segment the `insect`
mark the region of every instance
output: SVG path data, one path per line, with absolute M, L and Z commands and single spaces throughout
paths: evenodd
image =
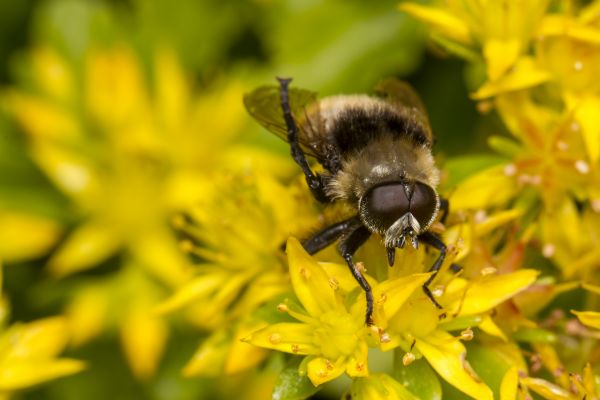
M 353 260 L 353 256 L 372 234 L 380 235 L 387 250 L 388 264 L 393 267 L 396 248 L 404 248 L 407 242 L 416 249 L 420 241 L 437 249 L 440 253 L 429 270 L 433 273 L 423 285 L 424 293 L 438 309 L 442 308 L 433 296 L 429 287 L 446 257 L 446 246 L 437 235 L 428 230 L 442 210 L 447 213 L 447 201 L 441 200 L 436 190 L 440 175 L 432 155 L 433 137 L 425 111 L 418 96 L 407 84 L 393 78 L 382 81 L 375 88 L 376 95 L 343 95 L 328 97 L 319 100 L 314 92 L 289 87 L 291 79 L 278 78 L 279 85 L 261 87 L 244 96 L 244 103 L 250 115 L 266 128 L 289 143 L 292 157 L 302 170 L 313 196 L 322 203 L 347 202 L 356 210 L 356 215 L 326 227 L 302 243 L 308 253 L 313 254 L 339 240 L 338 250 L 346 262 L 352 274 L 366 294 L 366 325 L 372 325 L 373 297 L 370 286 Z M 306 156 L 314 157 L 325 168 L 323 173 L 313 173 Z

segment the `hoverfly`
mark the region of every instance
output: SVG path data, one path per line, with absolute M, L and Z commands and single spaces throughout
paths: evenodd
M 436 190 L 440 175 L 432 155 L 433 135 L 423 106 L 418 96 L 407 84 L 393 78 L 382 81 L 375 88 L 376 95 L 341 95 L 318 99 L 315 92 L 288 87 L 291 79 L 278 78 L 279 85 L 261 87 L 244 96 L 244 103 L 250 115 L 266 128 L 289 143 L 292 157 L 304 173 L 309 188 L 315 198 L 322 203 L 345 202 L 356 210 L 356 215 L 328 226 L 302 243 L 308 253 L 313 254 L 339 240 L 338 250 L 346 262 L 352 274 L 366 294 L 366 324 L 372 325 L 373 297 L 370 286 L 353 260 L 353 256 L 372 234 L 380 235 L 386 248 L 389 265 L 393 267 L 396 248 L 403 248 L 407 242 L 416 249 L 420 241 L 437 249 L 439 255 L 429 270 L 433 273 L 423 285 L 424 292 L 438 309 L 442 308 L 433 296 L 429 287 L 443 263 L 447 248 L 438 236 L 429 230 L 441 210 L 447 213 L 447 202 L 440 199 Z M 305 156 L 313 157 L 323 166 L 325 173 L 314 173 Z

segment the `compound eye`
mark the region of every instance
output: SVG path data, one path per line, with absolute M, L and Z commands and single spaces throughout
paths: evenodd
M 426 227 L 433 219 L 438 208 L 438 198 L 434 189 L 427 185 L 420 182 L 414 182 L 412 195 L 410 201 L 410 211 L 417 220 L 421 227 Z
M 369 226 L 375 227 L 378 232 L 383 232 L 389 228 L 393 223 L 409 211 L 409 206 L 410 202 L 403 184 L 397 182 L 374 187 L 367 191 L 361 200 L 360 205 L 362 217 Z

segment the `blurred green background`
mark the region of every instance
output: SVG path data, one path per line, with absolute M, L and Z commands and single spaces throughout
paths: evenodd
M 463 62 L 445 57 L 440 50 L 429 51 L 424 28 L 398 11 L 396 1 L 339 0 L 335 1 L 289 0 L 222 1 L 218 0 L 50 0 L 2 0 L 0 5 L 0 83 L 4 88 L 16 85 L 27 87 L 29 70 L 25 60 L 29 49 L 42 45 L 50 46 L 75 65 L 83 63 L 86 50 L 94 46 L 125 42 L 149 65 L 156 50 L 163 47 L 173 48 L 185 71 L 192 76 L 199 91 L 217 88 L 229 81 L 241 82 L 247 88 L 274 82 L 274 76 L 292 76 L 297 86 L 328 94 L 369 92 L 376 82 L 387 76 L 397 76 L 410 82 L 421 96 L 428 110 L 437 141 L 435 152 L 439 160 L 474 153 L 484 147 L 485 136 L 480 131 L 496 129 L 493 121 L 481 118 L 468 98 Z M 142 382 L 133 377 L 120 350 L 116 335 L 107 334 L 76 350 L 69 350 L 68 356 L 89 361 L 89 368 L 82 373 L 22 392 L 19 396 L 25 399 L 188 399 L 211 398 L 215 386 L 229 385 L 226 380 L 186 379 L 180 377 L 180 370 L 193 352 L 202 334 L 176 325 L 155 378 Z M 34 164 L 27 150 L 25 137 L 11 118 L 3 112 L 0 116 L 0 208 L 32 212 L 54 218 L 68 226 L 74 222 L 67 200 Z M 97 269 L 55 282 L 43 268 L 47 257 L 5 265 L 4 289 L 12 305 L 11 321 L 27 321 L 61 312 L 64 305 L 64 294 L 83 280 L 91 280 L 115 270 L 119 262 L 118 257 L 107 260 Z M 287 146 L 251 122 L 245 140 L 282 154 L 288 153 Z

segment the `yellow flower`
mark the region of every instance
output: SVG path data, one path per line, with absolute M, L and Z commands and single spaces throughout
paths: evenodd
M 316 386 L 340 376 L 345 371 L 350 377 L 363 377 L 368 375 L 367 350 L 371 331 L 364 323 L 364 302 L 357 301 L 358 307 L 348 306 L 340 291 L 342 290 L 334 275 L 329 275 L 325 268 L 310 257 L 303 249 L 297 239 L 290 239 L 287 244 L 290 274 L 295 293 L 302 306 L 302 309 L 289 302 L 279 305 L 280 309 L 289 314 L 299 322 L 284 322 L 270 325 L 254 333 L 246 339 L 250 343 L 257 346 L 273 349 L 289 353 L 307 356 L 302 366 L 312 383 Z
M 284 254 L 281 248 L 290 234 L 303 234 L 318 224 L 318 217 L 312 200 L 306 190 L 300 185 L 284 186 L 268 174 L 250 173 L 246 175 L 215 174 L 210 196 L 206 196 L 173 222 L 183 236 L 181 247 L 193 258 L 197 259 L 195 276 L 177 289 L 173 295 L 156 307 L 155 311 L 160 314 L 170 313 L 182 308 L 192 325 L 214 332 L 199 348 L 184 370 L 185 375 L 214 375 L 224 372 L 229 374 L 252 367 L 264 359 L 266 351 L 238 341 L 262 325 L 260 319 L 249 317 L 265 304 L 290 290 L 289 276 L 283 262 Z
M 400 5 L 401 10 L 428 24 L 433 32 L 433 39 L 450 50 L 474 60 L 481 56 L 484 60 L 487 70 L 488 84 L 494 85 L 503 80 L 507 80 L 502 85 L 509 86 L 513 90 L 542 82 L 548 79 L 547 74 L 537 68 L 527 55 L 532 37 L 548 5 L 548 0 L 508 1 L 449 1 L 436 6 L 428 6 L 407 2 Z
M 9 398 L 10 394 L 18 390 L 30 387 L 47 381 L 79 372 L 85 368 L 85 364 L 77 360 L 66 358 L 57 358 L 58 354 L 64 350 L 70 338 L 69 327 L 65 318 L 61 317 L 53 317 L 42 319 L 27 323 L 16 323 L 6 327 L 9 306 L 3 295 L 0 300 L 0 322 L 2 326 L 0 330 L 0 398 Z M 3 273 L 0 269 L 0 287 Z
M 148 379 L 152 376 L 160 361 L 168 338 L 170 329 L 167 322 L 154 314 L 154 307 L 164 296 L 164 289 L 140 270 L 138 266 L 126 264 L 116 273 L 107 277 L 99 278 L 92 282 L 77 288 L 65 310 L 65 316 L 72 334 L 72 345 L 77 346 L 85 344 L 94 339 L 104 331 L 117 331 L 124 353 L 133 373 L 140 379 Z
M 68 326 L 64 318 L 56 317 L 38 320 L 33 322 L 14 324 L 0 332 L 0 394 L 5 394 L 57 378 L 76 373 L 84 369 L 85 364 L 80 361 L 66 358 L 55 358 L 65 347 L 68 340 Z
M 131 49 L 122 44 L 109 48 L 90 48 L 80 63 L 63 58 L 57 51 L 47 47 L 37 48 L 29 54 L 33 82 L 28 82 L 29 90 L 12 87 L 2 93 L 2 104 L 22 127 L 27 136 L 30 155 L 55 186 L 70 199 L 74 226 L 49 258 L 48 267 L 53 275 L 60 277 L 96 267 L 115 255 L 121 256 L 122 268 L 115 276 L 93 286 L 77 290 L 68 308 L 76 344 L 83 344 L 106 328 L 118 329 L 129 362 L 138 377 L 147 378 L 157 366 L 168 334 L 167 325 L 151 312 L 163 294 L 158 283 L 174 288 L 188 281 L 192 272 L 192 264 L 183 252 L 170 224 L 174 213 L 195 204 L 197 200 L 210 195 L 212 174 L 226 165 L 229 170 L 259 169 L 274 164 L 278 173 L 285 174 L 291 163 L 244 145 L 232 145 L 247 120 L 241 101 L 243 87 L 234 81 L 226 85 L 216 84 L 212 91 L 199 94 L 178 63 L 174 54 L 167 50 L 158 51 L 150 66 L 152 74 L 148 77 L 141 61 Z M 3 241 L 13 259 L 42 255 L 52 247 L 65 227 L 32 216 L 10 213 L 2 219 L 17 230 L 11 236 L 26 239 L 24 244 L 17 240 Z M 114 296 L 112 284 L 119 288 L 119 296 Z

